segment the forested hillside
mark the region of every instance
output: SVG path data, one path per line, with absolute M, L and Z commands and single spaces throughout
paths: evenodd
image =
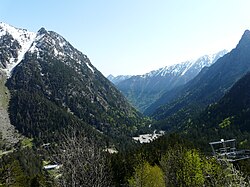
M 147 112 L 155 119 L 159 121 L 158 125 L 162 128 L 168 129 L 174 127 L 178 128 L 179 125 L 198 113 L 204 109 L 208 105 L 218 101 L 233 85 L 237 81 L 245 74 L 250 70 L 250 57 L 249 53 L 250 49 L 250 31 L 246 30 L 244 33 L 236 48 L 221 58 L 217 60 L 215 64 L 208 68 L 203 69 L 197 76 L 187 84 L 182 87 L 180 87 L 173 91 L 167 93 L 163 96 L 149 108 Z
M 220 99 L 217 103 L 209 105 L 204 111 L 199 114 L 199 116 L 190 121 L 184 125 L 184 128 L 188 137 L 189 135 L 191 139 L 197 139 L 197 145 L 202 148 L 209 142 L 223 138 L 228 139 L 237 139 L 239 148 L 250 148 L 250 141 L 249 137 L 250 133 L 250 125 L 249 127 L 250 119 L 250 73 L 247 73 L 244 77 L 239 80 L 222 99 Z
M 36 139 L 40 139 L 44 142 L 51 140 L 51 137 L 57 138 L 62 130 L 71 128 L 73 124 L 81 129 L 85 129 L 89 135 L 89 130 L 94 131 L 93 128 L 99 130 L 93 134 L 103 133 L 112 137 L 118 137 L 131 135 L 136 132 L 139 128 L 145 126 L 147 122 L 140 113 L 130 106 L 130 105 L 117 89 L 94 67 L 86 56 L 76 49 L 61 36 L 54 32 L 45 30 L 43 27 L 38 32 L 33 42 L 21 61 L 12 73 L 11 77 L 8 80 L 7 85 L 11 93 L 10 107 L 9 110 L 11 122 L 19 131 L 29 137 L 33 137 Z
M 114 82 L 117 87 L 136 108 L 142 112 L 144 112 L 149 106 L 160 98 L 166 92 L 185 84 L 191 80 L 205 67 L 209 67 L 221 57 L 225 55 L 227 52 L 225 49 L 217 53 L 209 55 L 205 55 L 193 60 L 189 60 L 179 63 L 161 68 L 142 75 L 135 75 L 118 82 Z
M 211 154 L 209 142 L 224 138 L 237 138 L 237 148 L 250 148 L 250 116 L 250 31 L 246 31 L 236 48 L 217 61 L 214 65 L 204 69 L 192 80 L 183 86 L 176 88 L 175 92 L 167 92 L 160 100 L 164 106 L 152 105 L 151 118 L 145 116 L 132 107 L 120 91 L 93 66 L 88 57 L 74 47 L 60 35 L 55 32 L 46 30 L 42 27 L 36 34 L 23 29 L 18 29 L 7 24 L 0 23 L 0 125 L 0 186 L 23 187 L 64 187 L 73 186 L 110 187 L 117 186 L 136 187 L 140 186 L 147 187 L 181 186 L 185 187 L 222 186 L 246 186 L 250 186 L 250 159 L 232 162 L 226 159 L 218 159 Z M 153 140 L 153 135 L 149 134 L 152 138 L 148 143 L 141 144 L 132 137 L 146 132 L 156 134 L 157 130 L 161 130 L 161 136 Z M 187 70 L 185 65 L 181 74 Z

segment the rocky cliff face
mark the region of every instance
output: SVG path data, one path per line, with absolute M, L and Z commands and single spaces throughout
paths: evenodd
M 37 33 L 30 32 L 25 29 L 22 29 L 16 28 L 5 23 L 0 22 L 0 47 L 1 45 L 0 52 L 0 68 L 2 68 L 7 74 L 9 76 L 11 71 L 22 59 L 24 55 L 30 47 L 30 46 L 35 38 L 36 34 Z

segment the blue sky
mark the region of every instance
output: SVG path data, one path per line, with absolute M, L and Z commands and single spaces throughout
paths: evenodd
M 226 48 L 231 49 L 235 47 L 244 31 L 250 28 L 250 0 L 244 0 L 153 0 L 74 0 L 70 1 L 62 0 L 45 0 L 41 1 L 27 0 L 22 1 L 16 0 L 0 0 L 0 21 L 8 23 L 16 27 L 24 28 L 35 32 L 42 27 L 57 32 L 66 38 L 70 43 L 89 57 L 93 65 L 99 69 L 104 75 L 113 74 L 113 75 L 126 74 L 142 74 L 165 66 L 219 51 Z

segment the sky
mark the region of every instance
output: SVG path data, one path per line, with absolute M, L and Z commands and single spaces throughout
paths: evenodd
M 106 76 L 110 74 L 115 75 L 138 75 L 170 65 L 182 62 L 190 59 L 194 59 L 206 54 L 211 54 L 224 49 L 230 50 L 235 47 L 246 29 L 250 29 L 250 0 L 70 0 L 45 0 L 41 1 L 27 0 L 22 1 L 18 0 L 0 0 L 0 21 L 4 22 L 19 28 L 24 28 L 30 31 L 36 32 L 42 27 L 56 32 L 60 34 L 76 48 L 88 56 L 94 66 Z

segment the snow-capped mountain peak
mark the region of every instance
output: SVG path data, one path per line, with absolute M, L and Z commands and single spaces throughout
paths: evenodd
M 36 58 L 44 58 L 44 54 L 47 53 L 51 56 L 51 55 L 65 63 L 65 64 L 74 67 L 79 73 L 80 69 L 80 65 L 86 67 L 90 72 L 94 73 L 96 70 L 87 57 L 87 56 L 82 53 L 76 49 L 67 41 L 60 35 L 55 32 L 51 31 L 47 31 L 45 28 L 41 28 L 37 33 L 27 31 L 26 29 L 22 29 L 16 28 L 10 25 L 0 22 L 0 43 L 1 47 L 0 52 L 0 68 L 10 77 L 13 70 L 22 60 L 25 54 L 27 53 L 38 56 Z M 74 61 L 77 65 L 70 64 Z
M 163 76 L 169 75 L 178 76 L 186 72 L 192 65 L 195 61 L 190 60 L 192 61 L 187 61 L 177 64 L 169 65 L 161 68 L 157 70 L 150 71 L 150 72 L 140 76 L 142 77 L 143 78 L 144 78 L 160 76 L 165 77 Z
M 210 55 L 205 55 L 197 59 L 193 60 L 188 60 L 184 62 L 172 65 L 166 66 L 157 70 L 155 70 L 143 75 L 133 76 L 123 81 L 115 83 L 120 91 L 126 96 L 128 100 L 142 112 L 153 103 L 162 96 L 163 93 L 170 90 L 178 87 L 185 84 L 198 75 L 201 70 L 206 66 L 210 66 L 219 58 L 226 54 L 226 49 L 217 53 Z
M 91 63 L 86 55 L 76 49 L 65 39 L 60 35 L 55 32 L 51 31 L 47 31 L 43 28 L 41 28 L 37 33 L 37 35 L 30 48 L 27 52 L 35 54 L 37 58 L 44 58 L 44 54 L 46 53 L 54 57 L 67 65 L 71 66 L 72 67 L 78 72 L 80 72 L 80 66 L 83 66 L 87 68 L 90 72 L 95 73 L 96 69 L 95 68 Z
M 120 82 L 130 78 L 131 77 L 133 76 L 129 75 L 122 75 L 114 76 L 110 74 L 110 75 L 107 76 L 107 79 L 111 81 L 112 83 L 117 84 Z
M 0 23 L 0 37 L 8 33 L 13 36 L 13 38 L 17 40 L 19 43 L 24 45 L 26 43 L 31 40 L 35 38 L 36 34 L 36 33 L 25 30 L 27 29 L 22 29 L 14 27 L 8 24 L 1 22 Z
M 10 54 L 6 54 L 6 56 L 1 55 L 0 60 L 0 67 L 3 66 L 3 70 L 7 73 L 7 76 L 10 76 L 11 72 L 15 66 L 19 64 L 19 63 L 23 58 L 24 54 L 27 52 L 36 36 L 36 33 L 27 31 L 26 29 L 22 29 L 16 28 L 8 24 L 1 22 L 0 23 L 0 42 L 5 48 L 4 44 L 7 39 L 9 42 L 9 44 L 12 48 L 9 53 Z
M 177 76 L 183 76 L 190 72 L 191 71 L 197 70 L 199 72 L 203 67 L 207 67 L 213 64 L 219 58 L 223 56 L 227 53 L 227 50 L 223 50 L 217 53 L 206 55 L 199 57 L 198 59 L 190 60 L 183 62 L 167 66 L 164 67 L 157 70 L 155 70 L 140 76 L 143 78 L 154 77 L 158 76 L 162 76 L 163 77 L 168 75 Z

